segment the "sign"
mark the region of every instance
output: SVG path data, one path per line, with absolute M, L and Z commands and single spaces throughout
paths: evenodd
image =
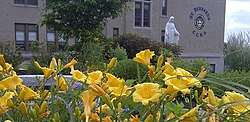
M 206 35 L 207 33 L 207 31 L 205 29 L 206 24 L 211 20 L 210 13 L 203 7 L 199 6 L 194 8 L 193 9 L 189 16 L 190 20 L 192 21 L 194 25 L 194 29 L 192 30 L 192 34 L 197 37 L 202 37 Z

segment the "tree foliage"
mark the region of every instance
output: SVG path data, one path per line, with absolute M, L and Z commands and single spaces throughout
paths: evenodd
M 225 57 L 225 65 L 228 70 L 244 70 L 249 71 L 250 69 L 250 44 L 249 46 L 250 38 L 250 32 L 246 33 L 233 34 L 229 36 L 226 43 L 225 44 L 225 51 L 224 49 Z
M 127 8 L 127 7 L 126 3 L 132 0 L 48 0 L 47 5 L 45 9 L 44 18 L 42 22 L 42 24 L 46 24 L 49 28 L 54 29 L 63 33 L 64 38 L 73 38 L 77 40 L 79 39 L 83 39 L 85 37 L 90 37 L 94 35 L 101 34 L 104 24 L 105 20 L 108 18 L 115 18 L 119 16 L 123 10 Z

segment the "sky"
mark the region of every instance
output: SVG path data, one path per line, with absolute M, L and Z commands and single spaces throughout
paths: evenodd
M 226 10 L 225 27 L 225 41 L 227 38 L 227 36 L 233 33 L 238 34 L 236 33 L 245 32 L 250 32 L 250 0 L 226 0 Z

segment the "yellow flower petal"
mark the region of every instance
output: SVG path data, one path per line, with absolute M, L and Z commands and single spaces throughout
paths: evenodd
M 64 66 L 63 69 L 70 68 L 76 64 L 79 63 L 74 59 L 72 59 L 69 63 Z
M 141 102 L 144 104 L 142 105 L 147 105 L 149 101 L 154 102 L 155 102 L 159 101 L 159 97 L 163 94 L 160 93 L 159 84 L 153 83 L 142 83 L 144 84 L 139 84 L 135 85 L 135 89 L 136 89 L 134 93 L 133 94 L 133 101 L 136 102 Z
M 49 68 L 52 69 L 56 69 L 57 65 L 56 59 L 55 58 L 51 58 L 53 59 L 51 60 Z
M 96 94 L 90 90 L 86 90 L 88 91 L 84 91 L 81 95 L 82 100 L 84 105 L 84 112 L 86 117 L 88 118 L 91 114 L 91 107 L 92 103 L 96 97 Z
M 27 87 L 24 85 L 22 85 L 21 87 L 20 85 L 21 91 L 18 97 L 21 99 L 28 100 L 34 98 L 35 99 L 40 98 L 39 94 L 38 94 L 28 87 Z
M 1 81 L 0 82 L 0 89 L 5 90 L 16 90 L 16 88 L 17 86 L 22 84 L 22 79 L 17 76 L 14 76 L 6 78 Z
M 79 81 L 83 83 L 83 81 L 84 83 L 87 77 L 80 71 L 78 70 L 72 70 L 70 73 L 72 74 L 73 78 L 75 81 Z
M 199 106 L 196 106 L 196 107 L 192 109 L 180 117 L 179 120 L 181 122 L 193 122 L 197 121 L 197 119 L 196 115 L 199 108 Z
M 95 71 L 88 74 L 87 84 L 92 84 L 93 83 L 100 84 L 103 77 L 102 72 L 100 71 Z
M 176 75 L 176 71 L 173 66 L 169 63 L 166 62 L 164 67 L 163 68 L 164 71 L 162 72 L 169 75 Z
M 148 49 L 143 51 L 142 51 L 138 53 L 137 53 L 135 58 L 133 58 L 133 60 L 139 63 L 146 65 L 150 65 L 150 58 L 151 60 L 154 55 L 155 55 L 153 51 L 152 52 Z
M 63 77 L 57 78 L 59 77 L 54 78 L 56 79 L 56 88 L 59 88 L 59 90 L 64 91 L 68 91 L 68 86 L 64 78 Z
M 223 103 L 229 103 L 233 102 L 231 103 L 236 105 L 232 106 L 233 111 L 236 113 L 242 112 L 246 112 L 246 111 L 250 110 L 250 104 L 249 99 L 244 96 L 244 95 L 234 92 L 225 92 L 225 95 L 222 97 Z M 230 104 L 229 105 L 230 107 Z

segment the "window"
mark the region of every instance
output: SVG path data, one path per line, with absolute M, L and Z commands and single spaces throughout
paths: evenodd
M 135 26 L 140 27 L 150 27 L 150 23 L 151 9 L 151 0 L 146 0 L 142 1 L 135 1 Z
M 38 28 L 36 24 L 22 24 L 16 23 L 15 26 L 15 31 L 16 45 L 20 47 L 22 51 L 28 51 L 30 46 L 33 41 L 38 40 Z
M 54 31 L 47 29 L 47 45 L 48 49 L 52 51 L 56 51 L 64 49 L 65 45 L 67 41 L 63 38 L 63 34 L 60 34 L 56 31 Z
M 167 14 L 167 0 L 163 0 L 162 7 L 162 15 L 166 16 Z
M 33 5 L 37 6 L 38 4 L 38 0 L 14 0 L 14 4 L 20 4 L 29 5 Z
M 215 73 L 215 64 L 210 64 L 210 71 L 211 73 Z
M 161 41 L 164 42 L 165 36 L 165 30 L 162 30 L 161 33 Z
M 113 35 L 114 37 L 119 36 L 119 28 L 113 28 Z

